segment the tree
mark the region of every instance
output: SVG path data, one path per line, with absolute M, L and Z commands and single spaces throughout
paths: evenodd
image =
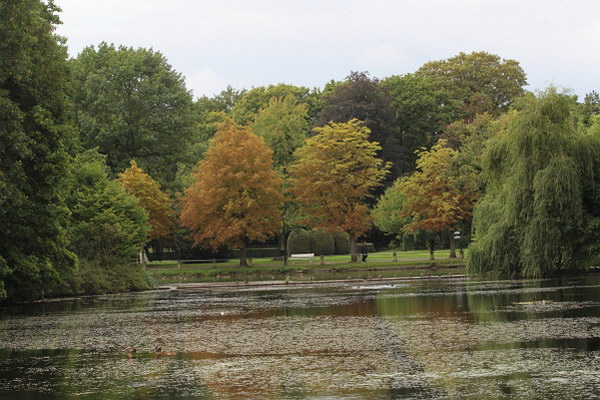
M 310 129 L 308 119 L 307 105 L 298 102 L 294 96 L 289 95 L 284 98 L 271 98 L 267 107 L 261 109 L 257 115 L 254 122 L 251 126 L 252 131 L 264 140 L 273 152 L 273 163 L 276 170 L 280 172 L 281 176 L 284 180 L 284 191 L 289 188 L 289 177 L 288 168 L 292 161 L 294 152 L 303 144 L 307 137 Z M 281 249 L 285 249 L 286 235 L 298 219 L 298 212 L 296 203 L 289 196 L 282 204 L 282 227 L 279 244 Z
M 457 229 L 459 225 L 470 217 L 477 197 L 477 188 L 475 179 L 459 179 L 456 162 L 459 152 L 446 146 L 445 140 L 441 140 L 429 150 L 422 150 L 418 152 L 417 169 L 413 174 L 400 180 L 397 184 L 397 190 L 401 193 L 404 200 L 400 212 L 401 217 L 409 218 L 410 222 L 403 226 L 403 230 L 407 232 L 423 231 L 432 234 Z M 434 259 L 434 240 L 432 235 L 429 243 L 431 259 Z M 456 257 L 453 245 L 453 235 L 450 233 L 451 257 Z M 458 183 L 463 183 L 461 188 Z
M 308 135 L 309 127 L 307 109 L 305 104 L 298 103 L 295 97 L 289 95 L 284 98 L 272 98 L 267 106 L 260 110 L 251 126 L 252 131 L 258 136 L 262 138 L 273 151 L 273 163 L 275 168 L 282 172 L 286 170 L 288 165 L 292 162 L 294 151 L 303 144 Z
M 70 248 L 78 256 L 79 266 L 72 280 L 73 293 L 100 293 L 149 288 L 144 272 L 132 262 L 146 243 L 150 227 L 147 222 L 148 215 L 136 197 L 130 194 L 116 181 L 108 179 L 108 168 L 105 162 L 105 157 L 92 150 L 88 150 L 78 155 L 73 163 L 72 184 L 73 189 L 66 199 L 71 213 Z
M 592 124 L 593 117 L 600 115 L 600 95 L 595 91 L 586 94 L 584 98 L 584 102 L 581 107 L 582 119 L 583 124 L 587 126 L 591 126 Z
M 576 107 L 574 98 L 551 88 L 537 96 L 529 95 L 517 104 L 518 111 L 513 114 L 504 134 L 495 137 L 488 146 L 483 163 L 488 190 L 475 209 L 474 226 L 476 241 L 472 243 L 467 265 L 470 273 L 492 276 L 538 278 L 583 265 L 598 253 L 598 235 L 600 200 L 598 193 L 598 178 L 600 154 L 600 136 L 577 131 L 573 111 Z
M 396 122 L 394 112 L 391 106 L 391 96 L 383 90 L 378 79 L 372 77 L 366 72 L 351 72 L 344 82 L 332 85 L 329 93 L 323 96 L 323 107 L 317 123 L 321 125 L 331 122 L 343 123 L 355 118 L 362 121 L 370 131 L 369 140 L 380 144 L 380 155 L 383 160 L 391 163 L 392 173 L 389 178 L 393 179 L 401 174 L 405 164 L 402 159 L 404 152 L 395 126 Z
M 265 241 L 269 236 L 278 232 L 281 222 L 279 207 L 284 198 L 280 192 L 282 183 L 272 166 L 271 151 L 262 139 L 251 133 L 247 127 L 242 127 L 228 119 L 220 127 L 204 159 L 199 164 L 195 173 L 195 181 L 185 192 L 183 199 L 183 210 L 180 217 L 182 224 L 190 230 L 195 243 L 215 250 L 224 245 L 240 248 L 240 265 L 247 266 L 246 247 L 249 241 Z
M 427 62 L 414 74 L 428 80 L 451 93 L 452 97 L 462 103 L 464 112 L 471 117 L 479 113 L 487 111 L 497 115 L 507 110 L 516 98 L 524 94 L 523 86 L 527 85 L 526 76 L 524 72 L 517 61 L 509 59 L 502 59 L 496 55 L 485 52 L 474 52 L 467 54 L 461 52 L 457 55 L 446 60 Z
M 136 162 L 132 159 L 130 168 L 129 168 L 119 175 L 118 180 L 128 193 L 136 197 L 139 201 L 141 206 L 145 209 L 148 214 L 148 222 L 151 227 L 149 235 L 150 239 L 155 240 L 165 239 L 174 231 L 174 223 L 172 216 L 171 201 L 167 194 L 160 190 L 160 185 L 140 168 L 138 167 Z
M 10 300 L 28 300 L 45 297 L 63 284 L 62 277 L 74 268 L 76 258 L 68 249 L 67 233 L 69 213 L 63 199 L 69 189 L 67 182 L 69 155 L 75 136 L 74 130 L 67 120 L 68 98 L 68 76 L 67 55 L 63 40 L 54 34 L 55 26 L 60 23 L 57 14 L 59 10 L 53 3 L 35 0 L 0 1 L 0 14 L 2 18 L 0 25 L 0 172 L 0 220 L 2 224 L 0 231 L 0 299 L 7 295 Z
M 174 180 L 178 163 L 190 163 L 189 150 L 194 137 L 194 119 L 191 93 L 186 89 L 183 76 L 172 69 L 163 55 L 150 49 L 122 47 L 101 43 L 98 48 L 90 47 L 84 49 L 72 63 L 74 74 L 74 105 L 76 118 L 81 134 L 81 142 L 87 148 L 98 148 L 101 153 L 107 155 L 107 162 L 115 175 L 129 166 L 130 160 L 134 159 L 164 186 L 168 187 Z
M 307 140 L 304 146 L 298 149 L 296 153 L 297 161 L 290 167 L 292 190 L 310 226 L 333 233 L 340 230 L 348 233 L 350 237 L 352 259 L 356 261 L 356 240 L 369 229 L 371 222 L 369 210 L 365 200 L 372 197 L 371 191 L 378 186 L 388 172 L 389 166 L 376 156 L 380 148 L 379 144 L 368 141 L 370 131 L 359 121 L 354 119 L 344 123 L 332 123 L 316 129 L 317 134 Z
M 452 98 L 451 94 L 448 90 L 439 87 L 429 79 L 413 74 L 407 74 L 400 76 L 392 76 L 385 79 L 381 82 L 381 87 L 391 98 L 391 106 L 395 114 L 395 126 L 403 154 L 398 160 L 398 169 L 402 172 L 413 172 L 416 159 L 414 152 L 422 147 L 429 147 L 433 145 L 438 136 L 448 124 L 460 117 L 460 109 L 461 103 Z
M 276 85 L 262 86 L 254 88 L 245 92 L 236 102 L 231 111 L 231 117 L 238 123 L 244 125 L 249 124 L 253 122 L 260 109 L 267 107 L 271 98 L 284 98 L 291 95 L 295 97 L 299 102 L 307 105 L 307 110 L 311 119 L 314 119 L 318 111 L 320 95 L 318 91 L 303 87 L 281 83 Z

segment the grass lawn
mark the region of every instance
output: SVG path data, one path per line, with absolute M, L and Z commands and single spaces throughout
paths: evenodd
M 287 266 L 283 265 L 282 261 L 269 258 L 258 258 L 252 260 L 252 265 L 248 267 L 240 267 L 237 259 L 228 260 L 214 265 L 210 263 L 184 264 L 179 269 L 176 261 L 166 261 L 152 262 L 148 267 L 148 272 L 159 283 L 190 282 L 206 282 L 240 280 L 271 280 L 275 279 L 296 280 L 317 279 L 339 279 L 341 275 L 358 278 L 385 276 L 408 276 L 429 274 L 442 275 L 451 273 L 460 274 L 464 272 L 463 259 L 449 259 L 449 250 L 436 251 L 436 261 L 429 261 L 429 251 L 400 251 L 396 252 L 398 261 L 394 262 L 392 251 L 386 251 L 370 253 L 366 263 L 351 263 L 349 255 L 325 256 L 323 266 L 318 256 L 311 262 L 304 260 L 290 260 Z

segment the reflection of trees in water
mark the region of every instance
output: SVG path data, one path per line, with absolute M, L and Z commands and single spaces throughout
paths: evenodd
M 579 396 L 577 386 L 546 382 L 554 376 L 562 374 L 586 387 L 590 387 L 590 376 L 581 381 L 574 371 L 580 368 L 584 371 L 597 371 L 600 361 L 585 356 L 585 351 L 598 348 L 600 341 L 590 337 L 596 334 L 586 330 L 586 323 L 578 322 L 577 316 L 586 316 L 591 322 L 590 313 L 598 314 L 598 306 L 582 309 L 573 299 L 598 300 L 598 293 L 588 289 L 583 295 L 581 288 L 565 282 L 505 282 L 493 284 L 482 283 L 468 284 L 454 292 L 429 292 L 408 296 L 393 291 L 381 292 L 377 302 L 379 312 L 389 320 L 405 343 L 408 354 L 422 365 L 423 372 L 432 386 L 441 388 L 450 399 L 468 394 L 487 399 L 502 398 L 511 394 L 534 397 L 556 395 L 571 398 Z M 558 284 L 568 287 L 555 290 L 552 286 Z M 568 339 L 570 328 L 576 338 Z

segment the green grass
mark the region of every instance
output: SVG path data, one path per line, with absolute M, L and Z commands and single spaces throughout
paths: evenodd
M 429 274 L 434 271 L 438 274 L 446 274 L 451 272 L 441 271 L 446 266 L 461 265 L 465 261 L 461 259 L 449 259 L 449 250 L 441 250 L 436 252 L 436 261 L 430 261 L 428 251 L 417 251 L 397 252 L 398 261 L 394 262 L 392 251 L 370 253 L 367 263 L 349 263 L 349 255 L 323 257 L 325 265 L 321 265 L 319 257 L 310 262 L 303 260 L 289 261 L 288 266 L 284 266 L 281 260 L 274 260 L 270 258 L 262 258 L 254 259 L 250 267 L 239 267 L 239 260 L 230 260 L 215 264 L 184 264 L 178 269 L 176 261 L 168 261 L 152 262 L 148 268 L 149 274 L 159 283 L 225 281 L 237 280 L 286 279 L 296 279 L 321 278 L 326 275 L 326 279 L 336 279 L 336 275 L 347 274 L 363 274 L 367 277 L 381 275 L 381 271 L 385 271 L 386 276 L 391 274 L 406 276 Z M 452 268 L 452 273 L 464 273 L 464 268 Z M 435 268 L 431 269 L 433 263 Z

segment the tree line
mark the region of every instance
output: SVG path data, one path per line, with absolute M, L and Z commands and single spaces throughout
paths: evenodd
M 131 263 L 143 247 L 159 252 L 166 246 L 180 252 L 199 246 L 217 251 L 225 247 L 239 248 L 243 265 L 248 244 L 279 238 L 281 248 L 290 232 L 306 227 L 348 235 L 352 255 L 360 238 L 384 232 L 405 246 L 429 246 L 432 255 L 441 238 L 454 247 L 453 232 L 459 230 L 472 243 L 467 266 L 472 273 L 500 276 L 543 276 L 594 262 L 597 254 L 599 135 L 599 95 L 593 91 L 580 103 L 574 95 L 552 88 L 536 94 L 525 91 L 526 75 L 518 62 L 485 52 L 462 53 L 445 60 L 427 62 L 415 72 L 378 79 L 365 72 L 351 72 L 343 81 L 330 81 L 322 89 L 280 84 L 238 90 L 230 87 L 218 94 L 194 99 L 183 78 L 158 51 L 102 43 L 85 49 L 73 59 L 67 56 L 65 40 L 54 33 L 60 11 L 51 1 L 17 0 L 0 4 L 0 102 L 0 296 L 16 301 L 66 294 L 142 289 L 150 285 L 143 271 Z

